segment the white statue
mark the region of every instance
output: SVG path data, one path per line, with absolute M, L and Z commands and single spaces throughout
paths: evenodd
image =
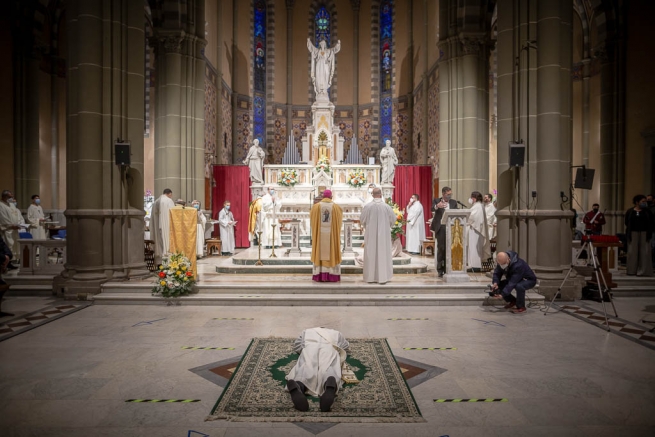
M 332 83 L 335 67 L 335 56 L 340 50 L 341 45 L 339 40 L 333 48 L 327 48 L 325 40 L 320 41 L 318 48 L 314 47 L 309 38 L 307 40 L 307 46 L 311 56 L 311 77 L 318 101 L 320 96 L 326 99 L 328 98 L 327 94 L 328 90 Z
M 386 139 L 385 145 L 380 154 L 380 160 L 382 169 L 381 178 L 381 184 L 393 184 L 395 173 L 395 168 L 398 163 L 398 159 L 394 149 L 391 146 L 391 141 Z
M 251 182 L 260 184 L 264 184 L 263 177 L 263 162 L 265 157 L 265 153 L 261 147 L 259 147 L 259 140 L 255 139 L 243 163 L 249 166 Z

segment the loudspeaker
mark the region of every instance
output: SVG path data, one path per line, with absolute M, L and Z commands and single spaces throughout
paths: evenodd
M 513 143 L 509 142 L 509 159 L 510 167 L 524 167 L 525 151 L 525 144 L 519 143 Z
M 578 168 L 576 172 L 576 176 L 574 186 L 577 189 L 585 189 L 589 190 L 592 189 L 595 170 L 586 168 Z
M 121 165 L 128 166 L 131 164 L 130 143 L 115 143 L 115 165 Z

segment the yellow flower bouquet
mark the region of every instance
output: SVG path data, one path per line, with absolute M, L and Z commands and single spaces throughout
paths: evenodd
M 296 170 L 287 168 L 281 170 L 278 178 L 278 184 L 282 186 L 293 186 L 299 182 L 298 175 Z
M 362 169 L 357 168 L 350 171 L 347 178 L 347 184 L 358 189 L 367 183 L 366 177 Z
M 406 224 L 407 221 L 404 216 L 405 211 L 400 208 L 397 204 L 393 202 L 391 198 L 387 198 L 386 202 L 393 210 L 396 217 L 396 221 L 391 230 L 392 241 L 396 240 L 401 235 L 405 235 L 403 228 Z
M 196 281 L 196 279 L 191 270 L 191 262 L 187 257 L 180 253 L 165 255 L 162 259 L 162 264 L 158 266 L 157 275 L 157 281 L 152 290 L 152 295 L 160 294 L 166 298 L 177 297 L 187 295 L 191 292 L 192 288 Z

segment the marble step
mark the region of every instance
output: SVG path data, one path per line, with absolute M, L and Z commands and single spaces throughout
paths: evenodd
M 399 306 L 440 306 L 489 305 L 494 304 L 499 305 L 499 301 L 490 302 L 483 293 L 453 294 L 393 295 L 347 294 L 284 294 L 274 295 L 256 294 L 251 291 L 249 294 L 197 294 L 183 297 L 174 300 L 174 305 L 261 306 Z M 97 305 L 124 305 L 128 304 L 141 305 L 168 305 L 167 300 L 161 297 L 150 296 L 142 293 L 102 293 L 93 297 L 93 303 Z M 534 302 L 543 303 L 543 296 L 533 293 L 527 293 L 527 298 Z
M 265 265 L 261 266 L 249 265 L 228 264 L 220 265 L 215 268 L 216 273 L 227 274 L 252 275 L 271 274 L 297 274 L 312 275 L 312 266 L 310 261 L 307 265 Z M 400 265 L 394 264 L 394 274 L 413 274 L 426 273 L 428 270 L 428 265 L 420 263 L 409 263 Z M 341 265 L 341 274 L 363 274 L 363 268 L 353 265 Z
M 312 254 L 308 251 L 303 253 L 302 257 L 295 257 L 291 258 L 283 256 L 284 252 L 279 252 L 277 248 L 276 249 L 277 258 L 271 258 L 265 255 L 262 256 L 262 263 L 266 266 L 311 266 L 312 262 L 310 258 Z M 424 263 L 413 261 L 413 258 L 407 255 L 403 254 L 401 256 L 392 258 L 393 266 L 407 266 L 413 264 L 420 266 L 424 265 Z M 237 255 L 232 257 L 232 263 L 236 266 L 254 266 L 257 261 L 257 258 L 243 257 Z M 346 266 L 355 267 L 355 261 L 351 254 L 348 258 L 343 258 L 341 263 L 342 269 Z M 217 271 L 219 274 L 224 272 Z
M 52 285 L 26 285 L 23 284 L 19 285 L 11 285 L 6 295 L 11 296 L 50 296 L 53 294 Z

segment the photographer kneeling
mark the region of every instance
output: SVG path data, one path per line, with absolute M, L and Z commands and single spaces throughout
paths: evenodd
M 507 251 L 497 253 L 497 265 L 494 271 L 491 297 L 499 299 L 504 299 L 507 303 L 504 308 L 509 309 L 517 307 L 511 311 L 514 313 L 521 313 L 526 311 L 525 302 L 525 291 L 532 288 L 536 285 L 536 277 L 533 271 L 525 261 L 519 258 L 517 253 L 512 251 Z M 516 298 L 511 294 L 512 290 L 516 290 Z M 505 276 L 504 280 L 500 279 Z

